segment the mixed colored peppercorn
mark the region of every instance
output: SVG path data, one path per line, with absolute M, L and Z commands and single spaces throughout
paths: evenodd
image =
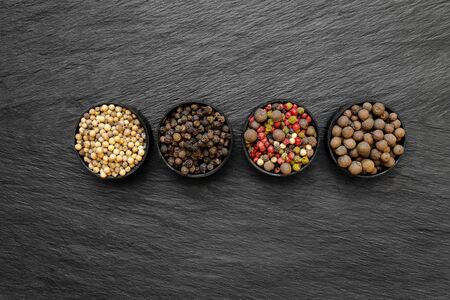
M 246 146 L 246 150 L 251 160 L 260 168 L 271 173 L 283 175 L 289 175 L 297 172 L 310 163 L 310 160 L 314 155 L 317 144 L 317 132 L 310 115 L 303 108 L 292 102 L 277 102 L 267 104 L 263 108 L 259 108 L 248 118 L 248 125 L 244 133 L 244 141 Z
M 162 125 L 159 130 L 159 148 L 162 155 L 168 164 L 183 175 L 198 175 L 208 173 L 219 167 L 230 153 L 231 139 L 231 131 L 225 117 L 208 105 L 194 103 L 192 104 L 182 105 L 172 110 L 164 120 Z
M 340 167 L 346 169 L 353 175 L 374 175 L 394 166 L 397 160 L 404 152 L 404 138 L 406 133 L 396 113 L 387 110 L 384 104 L 365 102 L 365 103 L 354 105 L 344 111 L 332 128 L 329 144 Z

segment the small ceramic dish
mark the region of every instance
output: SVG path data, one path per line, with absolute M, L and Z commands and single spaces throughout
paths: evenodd
M 211 175 L 219 171 L 227 162 L 231 154 L 233 143 L 233 137 L 231 125 L 225 115 L 221 112 L 211 105 L 197 101 L 195 102 L 186 102 L 178 105 L 168 110 L 168 111 L 160 122 L 158 130 L 158 152 L 168 168 L 179 175 L 189 178 L 203 178 Z M 165 130 L 166 122 L 169 118 L 173 118 L 179 108 L 191 107 L 192 105 L 196 105 L 200 107 L 211 107 L 214 113 L 218 113 L 226 119 L 222 126 L 228 126 L 228 138 L 225 139 L 225 143 L 223 147 L 227 149 L 227 154 L 221 158 L 221 161 L 219 165 L 215 165 L 213 169 L 205 171 L 206 172 L 199 171 L 199 173 L 188 173 L 186 174 L 181 171 L 183 164 L 177 165 L 169 162 L 170 158 L 168 154 L 161 151 L 163 144 L 167 147 L 167 145 L 163 143 L 161 139 L 165 137 Z M 192 135 L 191 140 L 198 142 L 193 133 Z M 198 163 L 194 158 L 194 164 L 196 163 L 202 165 L 203 163 L 203 159 Z M 206 130 L 205 132 L 197 132 L 197 136 L 199 134 L 206 134 Z M 194 127 L 194 133 L 196 133 L 196 129 Z M 183 136 L 182 141 L 186 141 Z M 214 147 L 218 148 L 216 143 Z M 181 134 L 185 132 L 180 132 Z
M 316 155 L 319 148 L 318 123 L 310 111 L 302 106 L 294 100 L 282 99 L 275 99 L 257 106 L 246 119 L 243 127 L 243 131 L 241 139 L 245 155 L 245 156 L 251 165 L 260 172 L 267 175 L 278 177 L 284 177 L 298 174 L 304 171 L 312 162 Z M 272 167 L 268 161 L 265 161 L 261 158 L 264 163 L 262 166 L 258 165 L 258 158 L 253 154 L 257 155 L 252 151 L 257 151 L 258 153 L 259 148 L 255 150 L 260 139 L 256 139 L 254 142 L 250 142 L 245 139 L 245 135 L 248 128 L 258 132 L 259 128 L 266 125 L 269 120 L 274 121 L 268 116 L 266 121 L 250 124 L 255 121 L 255 114 L 258 109 L 272 109 L 272 105 L 283 105 L 282 120 L 287 120 L 286 117 L 287 109 L 284 107 L 289 103 L 297 106 L 297 109 L 302 108 L 303 112 L 299 115 L 295 115 L 296 120 L 291 120 L 295 123 L 291 124 L 299 127 L 302 119 L 307 119 L 300 116 L 306 112 L 309 121 L 306 127 L 312 126 L 315 132 L 313 136 L 315 139 L 314 146 L 310 145 L 314 153 L 310 156 L 303 156 L 308 158 L 308 162 L 305 164 L 297 163 L 301 166 L 298 171 L 293 170 L 296 163 L 292 165 L 290 174 L 282 174 L 281 170 L 276 170 L 282 166 L 277 162 L 273 162 L 273 167 L 272 171 L 267 171 L 264 165 L 266 162 Z M 297 151 L 296 146 L 300 149 L 306 151 L 305 147 L 307 146 L 305 142 L 305 136 L 303 139 L 295 133 L 295 136 L 299 138 L 300 142 L 296 144 L 288 144 L 285 149 L 293 148 Z M 273 127 L 272 132 L 267 132 L 268 140 L 268 144 L 264 145 L 263 149 L 271 147 L 275 147 L 272 134 L 274 130 L 281 128 L 281 124 L 279 128 Z M 305 134 L 306 130 L 305 128 L 301 128 L 296 132 Z M 289 135 L 285 135 L 286 138 L 291 135 L 296 131 L 292 130 Z M 297 152 L 294 157 L 301 157 Z M 274 151 L 273 158 L 277 155 Z M 282 122 L 279 121 L 275 123 Z M 289 159 L 290 164 L 291 159 Z M 293 150 L 289 152 L 295 151 Z
M 340 166 L 339 165 L 338 160 L 339 156 L 335 152 L 331 146 L 330 142 L 333 137 L 332 130 L 333 132 L 333 128 L 337 123 L 338 119 L 343 115 L 346 110 L 350 110 L 355 105 L 361 106 L 366 102 L 370 103 L 372 105 L 378 102 L 369 101 L 365 101 L 365 102 L 349 103 L 340 107 L 332 118 L 329 123 L 327 135 L 327 145 L 329 154 L 331 158 L 339 169 L 340 169 L 346 174 L 352 177 L 367 178 L 374 178 L 385 174 L 396 166 L 398 162 L 404 154 L 404 153 L 397 157 L 395 157 L 395 162 L 391 167 L 379 166 L 382 168 L 375 174 L 361 174 L 355 175 L 351 174 L 349 170 Z M 406 149 L 406 132 L 405 125 L 403 121 L 397 113 L 385 104 L 381 103 L 384 105 L 386 113 L 396 113 L 397 117 L 401 124 L 399 127 L 405 129 L 405 134 L 403 138 L 399 142 L 398 140 L 396 144 L 403 146 L 404 152 Z M 375 129 L 371 130 L 366 133 L 375 131 Z M 371 151 L 375 147 L 371 146 Z
M 76 154 L 82 164 L 90 173 L 99 178 L 103 180 L 114 180 L 126 178 L 136 173 L 136 172 L 143 164 L 148 156 L 151 149 L 151 131 L 150 126 L 144 116 L 136 109 L 129 105 L 119 103 L 109 102 L 102 102 L 97 104 L 90 107 L 83 112 L 81 116 L 77 121 L 75 128 L 74 138 L 74 146 L 77 142 L 75 138 L 75 135 L 79 133 L 80 122 L 86 113 L 89 113 L 90 110 L 103 105 L 108 105 L 112 104 L 116 106 L 119 106 L 130 111 L 134 114 L 143 128 L 145 135 L 144 155 L 142 156 L 142 160 L 137 163 L 131 170 L 124 175 L 108 176 L 104 178 L 100 176 L 100 173 L 97 173 L 90 169 L 88 165 L 84 160 L 84 156 L 83 156 L 75 149 Z

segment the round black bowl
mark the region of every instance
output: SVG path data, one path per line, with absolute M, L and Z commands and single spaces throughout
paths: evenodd
M 207 177 L 215 173 L 221 169 L 228 161 L 232 151 L 233 141 L 233 135 L 231 125 L 227 118 L 225 114 L 218 110 L 213 106 L 207 103 L 200 101 L 194 101 L 190 102 L 185 102 L 177 105 L 169 109 L 162 119 L 159 124 L 158 131 L 158 139 L 157 143 L 158 147 L 158 152 L 161 158 L 164 162 L 166 166 L 174 172 L 183 177 L 190 178 L 202 178 Z M 205 173 L 197 174 L 191 174 L 185 175 L 179 170 L 170 165 L 167 161 L 160 149 L 161 144 L 160 141 L 160 128 L 165 125 L 166 120 L 172 113 L 174 111 L 179 107 L 182 107 L 193 104 L 197 104 L 203 106 L 208 106 L 212 107 L 215 112 L 218 112 L 225 117 L 226 123 L 229 128 L 230 132 L 230 143 L 228 149 L 228 154 L 223 160 L 221 164 L 212 170 Z
M 103 179 L 99 174 L 92 171 L 86 163 L 81 155 L 75 150 L 77 156 L 83 165 L 89 172 L 102 180 L 114 180 L 126 178 L 130 176 L 136 172 L 142 165 L 146 159 L 151 149 L 151 138 L 152 140 L 151 132 L 151 128 L 145 117 L 136 109 L 132 106 L 119 103 L 111 102 L 101 102 L 90 107 L 83 112 L 77 122 L 75 127 L 74 142 L 75 146 L 76 142 L 75 136 L 78 132 L 80 122 L 83 117 L 84 113 L 90 112 L 89 110 L 98 106 L 113 104 L 113 105 L 120 106 L 131 111 L 131 112 L 135 114 L 138 119 L 143 127 L 146 135 L 146 142 L 145 153 L 141 161 L 132 169 L 126 175 L 122 176 L 116 176 L 118 177 L 109 176 Z
M 389 168 L 385 168 L 380 172 L 374 175 L 353 175 L 346 169 L 340 167 L 337 161 L 337 157 L 331 148 L 330 143 L 332 136 L 332 129 L 336 122 L 339 117 L 343 114 L 345 110 L 350 109 L 354 105 L 358 105 L 362 106 L 363 103 L 368 102 L 372 104 L 379 103 L 383 103 L 378 101 L 377 102 L 371 101 L 362 101 L 364 102 L 352 103 L 348 103 L 340 107 L 335 114 L 329 123 L 327 135 L 327 145 L 329 154 L 331 158 L 339 169 L 340 169 L 349 176 L 353 177 L 366 178 L 374 178 L 385 174 L 396 166 L 398 162 L 405 153 L 399 157 L 395 160 L 395 164 Z M 402 124 L 401 126 L 405 131 L 405 136 L 399 144 L 403 146 L 406 153 L 406 141 L 407 131 L 404 123 L 397 112 L 393 110 L 384 103 L 385 109 L 389 113 L 393 112 L 397 113 L 398 118 Z
M 241 139 L 245 156 L 249 163 L 256 169 L 260 172 L 270 176 L 279 177 L 286 177 L 298 174 L 307 169 L 314 159 L 318 151 L 320 144 L 318 123 L 312 114 L 308 109 L 301 105 L 295 100 L 283 99 L 275 99 L 270 101 L 262 103 L 253 109 L 251 113 L 247 117 L 244 123 Z M 286 103 L 290 102 L 304 108 L 305 112 L 311 117 L 311 125 L 315 127 L 317 135 L 316 139 L 317 143 L 313 156 L 309 159 L 309 163 L 296 172 L 291 172 L 290 174 L 286 175 L 269 172 L 255 164 L 249 155 L 244 138 L 244 134 L 248 126 L 250 116 L 254 114 L 258 108 L 264 108 L 267 104 L 282 103 Z

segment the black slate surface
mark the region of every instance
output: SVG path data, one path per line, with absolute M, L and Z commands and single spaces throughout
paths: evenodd
M 447 124 L 450 107 L 450 1 L 194 1 L 4 1 L 0 2 L 0 299 L 127 298 L 180 298 L 421 299 L 450 299 L 450 267 L 449 136 Z M 407 153 L 395 170 L 376 180 L 356 180 L 344 176 L 332 165 L 323 143 L 312 166 L 301 176 L 279 180 L 258 174 L 245 160 L 239 140 L 245 115 L 259 102 L 278 97 L 298 99 L 316 115 L 323 137 L 327 121 L 342 103 L 367 99 L 380 100 L 397 110 L 408 128 Z M 236 146 L 226 167 L 210 178 L 199 180 L 182 179 L 167 169 L 155 152 L 133 179 L 122 182 L 102 182 L 85 172 L 72 149 L 74 123 L 84 109 L 100 101 L 119 101 L 139 108 L 155 129 L 168 106 L 199 99 L 212 103 L 227 114 L 234 128 Z

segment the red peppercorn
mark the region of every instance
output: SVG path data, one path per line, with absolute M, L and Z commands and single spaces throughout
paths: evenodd
M 249 117 L 249 123 L 252 123 L 254 120 L 254 116 L 253 115 Z
M 292 125 L 292 129 L 296 132 L 298 132 L 301 128 L 299 124 L 297 123 L 296 123 Z
M 281 122 L 275 122 L 274 125 L 275 128 L 279 128 L 281 124 L 279 123 Z
M 290 112 L 286 112 L 285 114 L 285 118 L 288 119 L 291 115 L 291 113 Z
M 262 126 L 261 126 L 255 131 L 259 132 L 257 133 L 264 132 L 265 128 Z
M 269 145 L 267 149 L 268 153 L 273 153 L 274 152 L 274 148 L 271 144 L 270 147 Z
M 280 156 L 277 160 L 277 163 L 281 165 L 282 163 L 283 165 L 284 161 Z
M 301 145 L 302 141 L 302 139 L 298 137 L 296 137 L 295 140 L 295 145 L 297 146 Z
M 307 116 L 306 119 L 309 124 L 312 120 L 310 116 Z
M 295 153 L 294 152 L 290 152 L 288 155 L 288 157 L 290 160 L 294 159 L 295 155 Z
M 272 105 L 270 104 L 266 105 L 266 109 L 265 107 L 266 111 L 268 111 L 272 109 Z
M 308 115 L 306 112 L 302 114 L 301 117 L 303 119 L 305 119 Z
M 293 107 L 292 108 L 296 110 L 297 110 L 298 106 L 297 104 L 293 104 Z
M 253 161 L 256 163 L 259 158 L 260 157 L 255 157 L 254 156 Z
M 288 126 L 290 125 L 290 122 L 286 119 L 284 122 L 285 125 Z
M 291 115 L 296 116 L 298 115 L 297 108 L 296 108 L 293 106 L 290 111 L 289 111 Z
M 290 163 L 291 160 L 288 156 L 285 160 L 286 163 Z
M 288 145 L 289 143 L 289 139 L 286 138 L 283 142 L 283 144 Z
M 265 136 L 264 132 L 259 132 L 257 135 L 258 139 L 261 140 L 265 138 Z

